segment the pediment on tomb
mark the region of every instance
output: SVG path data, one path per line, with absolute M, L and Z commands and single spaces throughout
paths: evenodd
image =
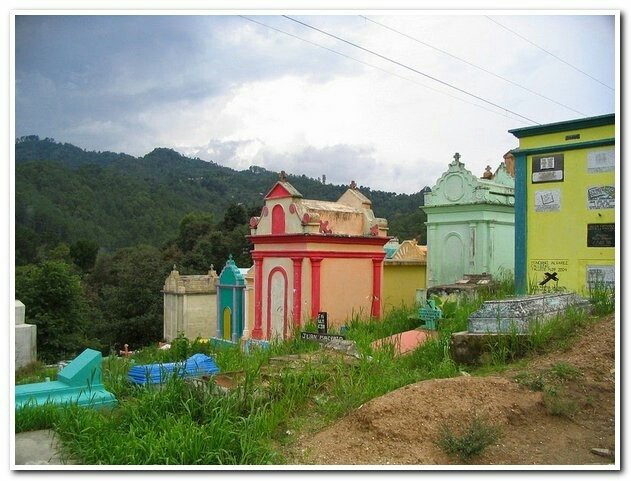
M 425 195 L 425 206 L 436 205 L 460 204 L 476 202 L 476 190 L 480 184 L 478 179 L 469 171 L 465 169 L 464 164 L 455 159 L 454 162 L 450 163 L 447 171 L 443 173 L 431 191 Z

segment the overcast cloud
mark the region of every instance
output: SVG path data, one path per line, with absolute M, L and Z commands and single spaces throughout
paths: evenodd
M 351 179 L 375 189 L 411 193 L 434 184 L 457 150 L 468 168 L 480 176 L 487 164 L 497 167 L 504 153 L 518 144 L 508 130 L 532 124 L 512 114 L 461 94 L 418 74 L 276 15 L 249 17 L 343 54 L 337 54 L 236 16 L 16 16 L 16 136 L 35 134 L 74 144 L 89 150 L 108 150 L 142 156 L 156 147 L 166 147 L 237 169 L 245 169 L 252 165 L 316 177 L 326 174 L 328 183 L 348 183 Z M 468 91 L 541 124 L 615 112 L 615 93 L 482 16 L 417 15 L 373 16 L 369 17 L 522 85 L 568 107 L 561 106 L 358 16 L 300 16 L 296 18 Z M 491 17 L 608 85 L 615 86 L 615 36 L 613 16 L 577 15 L 563 16 L 531 15 L 523 16 Z

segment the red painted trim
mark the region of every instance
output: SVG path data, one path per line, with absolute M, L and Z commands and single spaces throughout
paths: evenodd
M 373 259 L 373 286 L 372 297 L 371 316 L 375 318 L 381 318 L 381 297 L 382 293 L 381 284 L 382 262 L 381 260 Z
M 276 204 L 272 210 L 272 234 L 278 235 L 286 233 L 285 224 L 285 213 L 284 209 L 281 204 Z
M 299 328 L 301 324 L 301 313 L 302 291 L 301 293 L 302 285 L 302 269 L 303 257 L 298 258 L 292 258 L 293 264 L 293 319 L 295 328 Z
M 262 324 L 262 289 L 263 285 L 262 281 L 263 269 L 263 258 L 258 258 L 254 259 L 255 267 L 255 284 L 254 288 L 255 292 L 255 321 L 252 336 L 255 339 L 263 339 Z
M 269 341 L 271 337 L 271 284 L 273 275 L 277 272 L 281 273 L 284 279 L 284 291 L 283 298 L 284 296 L 283 325 L 283 339 L 287 339 L 287 301 L 288 281 L 286 272 L 283 267 L 277 266 L 272 269 L 268 275 L 267 290 L 267 335 L 266 337 Z
M 316 319 L 319 311 L 320 311 L 320 264 L 323 258 L 319 257 L 310 257 L 311 265 L 311 311 L 312 319 Z
M 291 193 L 284 187 L 278 182 L 277 182 L 268 193 L 264 198 L 265 200 L 270 199 L 293 197 Z
M 361 245 L 368 245 L 383 246 L 393 237 L 354 236 L 349 236 L 329 234 L 279 234 L 275 235 L 267 234 L 251 235 L 245 236 L 254 244 L 302 243 L 323 243 L 338 244 Z
M 298 256 L 305 258 L 317 258 L 321 259 L 330 258 L 364 258 L 378 260 L 383 260 L 385 257 L 385 252 L 381 251 L 377 252 L 362 252 L 350 251 L 352 252 L 338 251 L 284 250 L 253 250 L 251 253 L 253 259 L 274 258 L 289 258 Z

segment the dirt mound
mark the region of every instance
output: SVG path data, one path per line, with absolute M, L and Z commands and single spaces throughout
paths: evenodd
M 471 464 L 528 465 L 561 465 L 607 464 L 613 461 L 591 453 L 592 448 L 615 449 L 615 381 L 614 377 L 615 339 L 614 317 L 610 316 L 587 330 L 566 350 L 534 358 L 522 369 L 504 373 L 500 376 L 478 377 L 463 376 L 456 378 L 426 381 L 404 387 L 367 403 L 340 421 L 315 435 L 305 436 L 292 446 L 289 455 L 294 464 L 393 465 L 430 464 L 435 465 L 460 464 L 458 458 L 448 456 L 436 443 L 442 427 L 467 423 L 476 415 L 500 428 L 501 436 L 478 457 L 472 459 Z

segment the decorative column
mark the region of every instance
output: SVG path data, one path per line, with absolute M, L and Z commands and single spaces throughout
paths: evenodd
M 320 265 L 323 258 L 311 258 L 311 314 L 313 319 L 316 319 L 319 311 L 320 311 Z
M 295 327 L 299 328 L 301 324 L 301 309 L 302 297 L 301 293 L 302 285 L 302 267 L 303 257 L 298 258 L 292 258 L 293 266 L 293 318 Z
M 263 294 L 262 290 L 263 286 L 263 259 L 260 257 L 254 257 L 255 269 L 255 284 L 254 288 L 255 292 L 255 318 L 254 327 L 252 331 L 252 339 L 263 339 L 262 322 L 262 304 Z
M 383 258 L 372 258 L 373 266 L 373 286 L 372 297 L 371 316 L 375 318 L 381 318 L 381 282 L 382 266 Z

